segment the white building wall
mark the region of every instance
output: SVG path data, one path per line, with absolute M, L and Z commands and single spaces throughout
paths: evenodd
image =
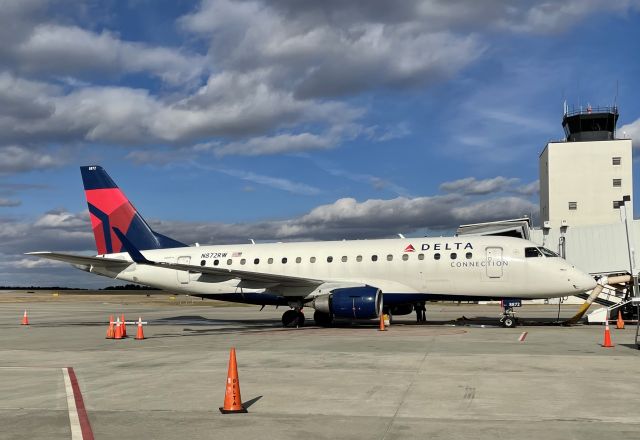
M 552 228 L 560 227 L 562 220 L 566 220 L 568 226 L 589 225 L 620 222 L 620 211 L 613 208 L 614 200 L 621 200 L 624 195 L 630 195 L 632 202 L 627 204 L 630 213 L 633 213 L 632 164 L 632 142 L 628 138 L 620 140 L 581 142 L 554 142 L 547 144 L 539 158 L 540 182 L 540 213 L 542 221 L 549 221 Z M 613 157 L 620 157 L 620 165 L 613 165 Z M 614 187 L 614 179 L 621 179 L 621 187 Z M 576 210 L 569 209 L 570 202 L 576 202 Z

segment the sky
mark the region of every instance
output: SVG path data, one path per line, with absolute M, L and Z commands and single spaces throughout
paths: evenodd
M 461 224 L 538 215 L 538 156 L 548 141 L 561 139 L 563 102 L 571 106 L 618 105 L 620 112 L 617 135 L 634 138 L 634 148 L 640 148 L 640 100 L 635 92 L 640 71 L 640 0 L 505 1 L 501 0 L 348 0 L 226 0 L 182 1 L 170 0 L 93 1 L 0 0 L 0 257 L 0 285 L 64 285 L 74 287 L 101 287 L 115 283 L 59 264 L 23 256 L 24 252 L 48 250 L 96 253 L 79 171 L 81 165 L 102 165 L 155 230 L 183 242 L 205 244 L 393 237 L 399 232 L 408 236 L 438 236 L 452 233 Z

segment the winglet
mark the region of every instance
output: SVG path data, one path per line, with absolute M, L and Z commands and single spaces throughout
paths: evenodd
M 121 231 L 116 227 L 112 227 L 113 231 L 121 242 L 124 248 L 130 256 L 135 263 L 151 265 L 155 264 L 155 263 L 145 258 L 141 253 Z

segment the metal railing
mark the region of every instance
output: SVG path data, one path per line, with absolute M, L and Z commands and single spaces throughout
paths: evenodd
M 570 109 L 566 107 L 564 114 L 565 117 L 569 117 L 577 115 L 599 113 L 605 113 L 618 114 L 618 106 L 598 106 L 594 107 L 589 105 L 585 106 L 573 107 Z

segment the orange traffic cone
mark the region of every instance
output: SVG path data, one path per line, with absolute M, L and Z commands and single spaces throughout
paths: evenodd
M 125 338 L 127 337 L 126 326 L 124 314 L 121 314 L 121 318 L 122 324 L 121 323 L 122 329 L 122 337 Z
M 115 335 L 114 323 L 114 319 L 113 315 L 110 315 L 109 327 L 108 328 L 106 335 L 106 339 L 113 339 Z
M 27 314 L 27 310 L 25 310 L 22 318 L 21 325 L 29 325 L 28 315 Z
M 379 331 L 386 331 L 384 316 L 384 313 L 382 313 L 380 314 Z
M 223 407 L 218 408 L 222 414 L 232 413 L 247 413 L 247 411 L 242 404 L 240 390 L 236 359 L 235 348 L 231 347 L 230 353 L 227 380 Z
M 609 325 L 608 318 L 605 322 L 604 343 L 603 341 L 602 347 L 609 348 L 615 347 L 613 346 L 611 339 L 610 330 Z
M 135 339 L 137 340 L 141 340 L 145 339 L 144 335 L 142 321 L 140 316 L 139 319 L 137 323 L 137 333 Z
M 122 332 L 122 328 L 119 317 L 116 321 L 114 336 L 114 339 L 118 339 L 118 340 L 123 338 Z
M 621 311 L 619 311 L 616 325 L 616 329 L 623 329 L 625 328 L 625 324 L 623 319 L 622 318 Z

